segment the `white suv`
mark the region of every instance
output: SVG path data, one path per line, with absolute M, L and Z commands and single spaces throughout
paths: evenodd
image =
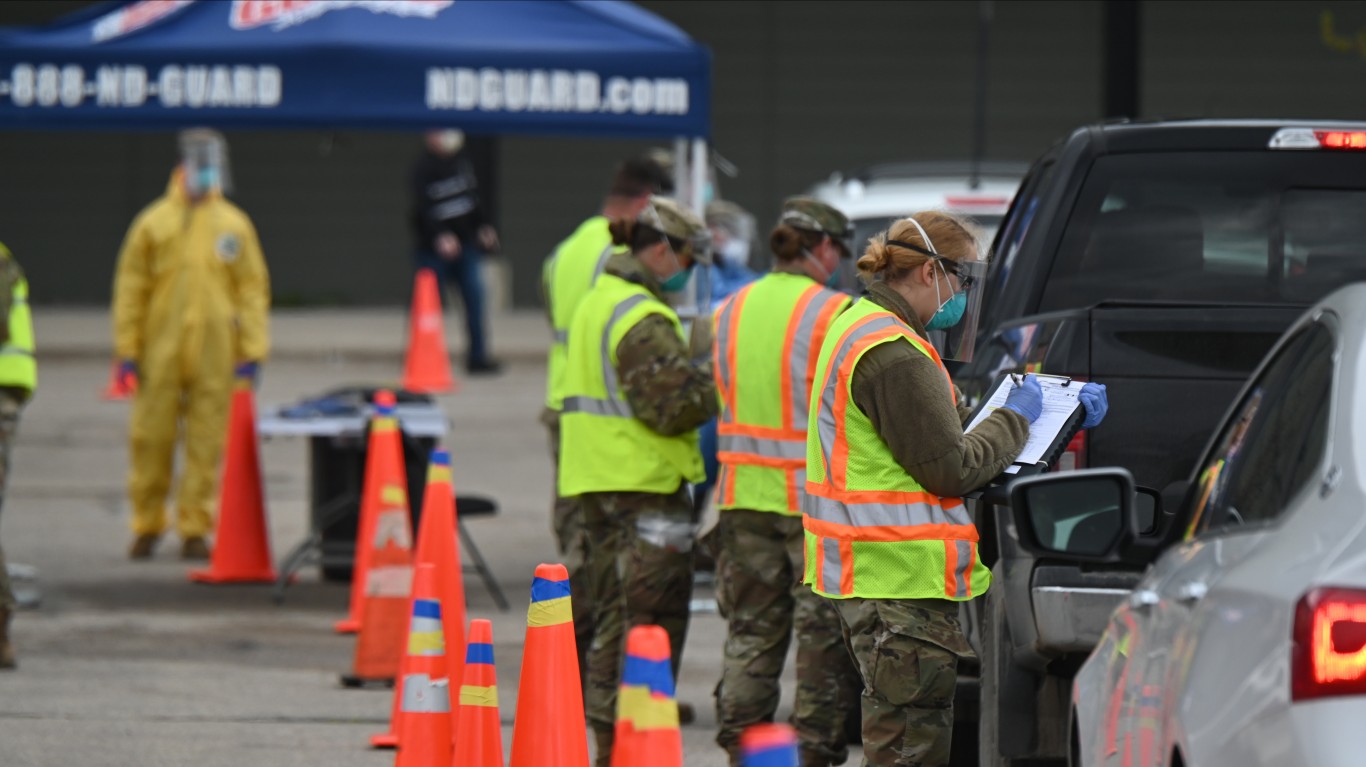
M 839 209 L 851 220 L 854 228 L 853 246 L 855 259 L 861 254 L 869 239 L 884 229 L 892 220 L 922 210 L 934 209 L 969 217 L 980 226 L 979 239 L 985 248 L 991 241 L 1028 167 L 1022 163 L 986 162 L 980 164 L 974 186 L 970 162 L 906 162 L 875 165 L 849 174 L 835 173 L 827 180 L 814 185 L 809 191 L 810 195 Z

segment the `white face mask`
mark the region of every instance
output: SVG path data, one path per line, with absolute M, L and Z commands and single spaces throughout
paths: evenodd
M 718 257 L 725 265 L 733 268 L 744 267 L 748 265 L 750 250 L 750 244 L 746 241 L 739 239 L 731 239 L 724 243 L 717 252 Z
M 449 154 L 453 154 L 459 151 L 463 146 L 465 142 L 465 137 L 463 131 L 455 129 L 448 129 L 439 132 L 437 138 L 437 144 L 443 151 Z

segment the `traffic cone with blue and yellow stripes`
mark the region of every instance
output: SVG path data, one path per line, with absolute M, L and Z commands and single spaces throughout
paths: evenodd
M 532 586 L 510 761 L 510 767 L 589 767 L 585 720 L 571 605 L 570 588 L 567 570 L 563 564 L 540 564 L 536 569 Z
M 653 625 L 644 625 L 630 629 L 627 637 L 626 654 L 618 696 L 616 729 L 611 764 L 615 767 L 682 767 L 682 745 L 674 683 L 671 667 L 669 637 L 664 628 Z
M 437 589 L 435 567 L 424 563 L 416 569 L 408 640 L 399 692 L 400 700 L 398 720 L 395 724 L 399 739 L 396 767 L 450 767 L 452 763 L 452 722 L 449 681 L 442 625 L 442 611 Z
M 449 452 L 439 448 L 432 451 L 416 547 L 415 564 L 433 564 L 436 573 L 437 595 L 442 604 L 443 635 L 450 651 L 447 656 L 449 678 L 454 681 L 462 678 L 465 647 L 465 598 L 457 540 L 454 496 Z M 397 744 L 396 726 L 400 696 L 395 693 L 388 732 L 372 736 L 370 743 L 375 748 L 394 748 Z
M 798 743 L 795 731 L 790 725 L 779 723 L 764 723 L 746 728 L 741 737 L 741 747 L 744 767 L 799 767 Z
M 454 763 L 463 767 L 504 767 L 504 763 L 495 669 L 493 657 L 491 622 L 483 619 L 470 621 L 462 681 L 456 718 Z

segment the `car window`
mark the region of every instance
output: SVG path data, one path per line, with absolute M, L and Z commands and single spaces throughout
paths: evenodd
M 1040 311 L 1081 308 L 1109 300 L 1168 300 L 1313 303 L 1344 282 L 1366 278 L 1366 206 L 1366 155 L 1255 152 L 1122 154 L 1100 157 L 1092 166 L 1070 218 L 1045 289 Z
M 1316 473 L 1323 460 L 1326 450 L 1335 350 L 1333 334 L 1326 326 L 1316 323 L 1298 332 L 1282 349 L 1252 385 L 1198 476 L 1194 506 L 1186 537 L 1206 531 L 1276 519 Z

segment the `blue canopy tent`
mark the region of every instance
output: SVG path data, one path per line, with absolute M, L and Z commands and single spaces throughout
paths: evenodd
M 113 0 L 37 28 L 0 28 L 0 130 L 157 130 L 202 125 L 233 129 L 335 129 L 410 130 L 454 126 L 471 133 L 674 139 L 679 197 L 700 211 L 708 161 L 711 73 L 710 52 L 670 23 L 627 2 L 612 0 Z
M 707 138 L 709 133 L 710 53 L 671 24 L 627 2 L 597 0 L 126 0 L 100 5 L 43 27 L 0 29 L 0 129 L 155 129 L 207 124 L 228 128 L 326 128 L 415 129 L 455 124 L 478 133 Z

